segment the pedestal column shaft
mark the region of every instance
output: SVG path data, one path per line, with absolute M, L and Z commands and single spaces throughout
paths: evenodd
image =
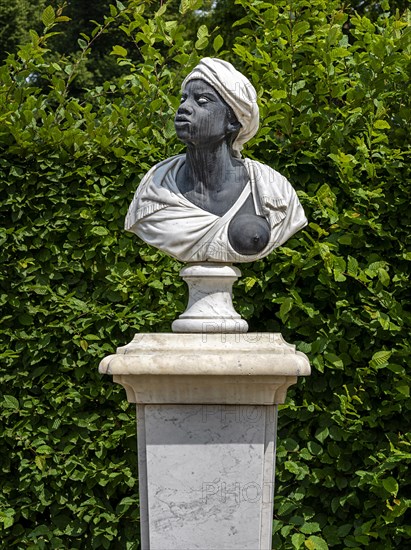
M 140 497 L 143 550 L 216 550 L 257 550 L 271 550 L 277 406 L 211 405 L 137 405 L 140 480 L 141 484 Z

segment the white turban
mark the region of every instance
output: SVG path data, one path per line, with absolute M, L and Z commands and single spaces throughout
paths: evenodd
M 233 152 L 236 157 L 241 157 L 241 151 L 244 144 L 252 138 L 258 130 L 259 124 L 259 109 L 257 103 L 257 97 L 256 90 L 248 79 L 238 71 L 228 62 L 215 58 L 205 57 L 200 62 L 184 80 L 182 86 L 183 90 L 189 81 L 196 79 L 200 79 L 206 82 L 216 90 L 231 108 L 239 121 L 241 128 L 236 138 L 232 144 Z

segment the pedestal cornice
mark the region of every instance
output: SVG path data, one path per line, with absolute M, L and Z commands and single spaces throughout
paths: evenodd
M 296 382 L 299 376 L 308 376 L 310 372 L 309 361 L 304 354 L 295 350 L 295 346 L 286 343 L 279 333 L 184 334 L 166 333 L 148 334 L 136 334 L 131 344 L 117 349 L 117 353 L 103 358 L 99 368 L 99 373 L 113 375 L 113 381 L 121 384 L 126 389 L 128 401 L 143 404 L 245 404 L 268 405 L 284 403 L 288 387 Z

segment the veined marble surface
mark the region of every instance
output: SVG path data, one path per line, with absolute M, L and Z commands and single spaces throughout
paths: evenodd
M 274 481 L 275 441 L 277 410 L 275 406 L 213 405 L 139 405 L 138 410 L 138 433 L 139 449 L 146 454 L 139 466 L 146 469 L 141 473 L 143 478 L 148 480 L 147 491 L 141 504 L 146 516 L 142 518 L 144 550 L 270 550 Z

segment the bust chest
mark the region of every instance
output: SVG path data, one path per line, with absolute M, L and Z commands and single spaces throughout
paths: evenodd
M 180 191 L 185 198 L 195 205 L 204 210 L 218 216 L 222 216 L 229 211 L 236 202 L 247 184 L 249 177 L 244 165 L 240 164 L 231 170 L 219 181 L 214 181 L 212 185 L 207 185 L 203 182 L 201 177 L 191 182 L 187 180 L 184 170 L 180 170 L 177 175 L 177 185 Z

